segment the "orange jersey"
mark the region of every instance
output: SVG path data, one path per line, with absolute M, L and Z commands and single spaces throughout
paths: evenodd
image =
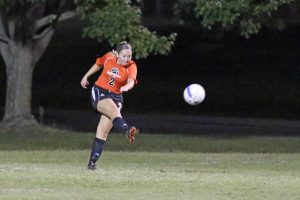
M 101 74 L 95 83 L 98 86 L 109 91 L 120 94 L 120 88 L 126 84 L 129 77 L 136 81 L 137 71 L 137 67 L 134 61 L 130 60 L 127 65 L 121 65 L 117 64 L 117 57 L 111 52 L 109 52 L 107 53 L 101 57 L 96 59 L 96 64 L 103 67 L 103 70 Z

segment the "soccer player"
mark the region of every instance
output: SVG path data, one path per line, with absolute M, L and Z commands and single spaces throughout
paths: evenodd
M 136 63 L 132 59 L 132 46 L 125 41 L 118 44 L 116 52 L 114 51 L 107 53 L 101 57 L 96 59 L 96 63 L 91 67 L 83 77 L 81 81 L 81 86 L 86 89 L 89 83 L 88 78 L 102 68 L 103 69 L 99 77 L 91 89 L 91 102 L 94 110 L 101 114 L 95 137 L 92 145 L 90 157 L 88 164 L 88 169 L 92 170 L 96 170 L 96 163 L 100 156 L 105 145 L 106 140 L 110 131 L 113 127 L 120 132 L 126 134 L 129 143 L 134 142 L 137 131 L 137 128 L 133 126 L 129 127 L 122 117 L 121 114 L 121 110 L 123 103 L 122 93 L 128 91 L 133 88 L 136 83 L 137 69 Z

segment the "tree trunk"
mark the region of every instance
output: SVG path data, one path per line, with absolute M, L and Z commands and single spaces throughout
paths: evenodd
M 42 38 L 38 40 L 19 44 L 11 41 L 8 43 L 6 48 L 1 48 L 1 53 L 6 65 L 6 75 L 7 85 L 6 92 L 5 111 L 4 116 L 2 121 L 5 125 L 12 126 L 22 126 L 33 125 L 38 124 L 32 114 L 31 104 L 31 100 L 32 78 L 34 67 L 37 61 L 38 61 L 48 45 L 53 35 L 54 31 L 55 30 L 51 30 Z
M 27 46 L 16 46 L 12 48 L 13 55 L 10 56 L 9 61 L 6 65 L 7 83 L 6 97 L 5 106 L 5 110 L 3 122 L 14 125 L 20 125 L 26 123 L 35 123 L 34 118 L 31 113 L 31 95 L 32 77 L 34 65 L 34 61 L 31 49 Z
M 6 66 L 7 84 L 6 92 L 5 111 L 3 121 L 4 125 L 20 126 L 27 125 L 38 124 L 31 113 L 31 91 L 33 70 L 37 62 L 43 54 L 51 39 L 54 33 L 56 25 L 60 22 L 73 18 L 77 15 L 76 9 L 71 11 L 69 5 L 72 2 L 67 0 L 53 4 L 52 4 L 47 1 L 33 1 L 30 3 L 19 3 L 16 1 L 11 1 L 2 6 L 1 5 L 0 20 L 0 52 Z

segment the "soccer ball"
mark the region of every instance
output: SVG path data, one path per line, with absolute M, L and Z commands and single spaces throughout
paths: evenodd
M 205 96 L 205 91 L 203 87 L 201 85 L 197 84 L 192 84 L 185 88 L 185 89 L 183 93 L 184 100 L 189 104 L 192 105 L 197 105 L 199 104 L 204 100 Z

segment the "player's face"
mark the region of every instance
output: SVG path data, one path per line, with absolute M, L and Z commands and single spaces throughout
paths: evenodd
M 122 49 L 118 55 L 117 63 L 121 65 L 125 65 L 127 64 L 130 59 L 131 61 L 132 55 L 132 51 L 129 49 L 123 49 L 123 51 Z

